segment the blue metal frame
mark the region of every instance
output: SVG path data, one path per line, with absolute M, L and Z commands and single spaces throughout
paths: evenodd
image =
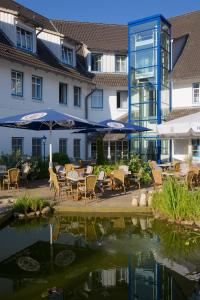
M 170 38 L 171 34 L 171 25 L 162 15 L 159 14 L 131 22 L 128 23 L 128 58 L 129 56 L 128 65 L 128 92 L 129 104 L 128 109 L 129 107 L 128 116 L 129 122 L 134 122 L 151 121 L 152 119 L 150 118 L 142 120 L 141 119 L 137 120 L 136 119 L 132 120 L 131 109 L 136 105 L 142 105 L 150 102 L 145 100 L 145 103 L 139 102 L 131 103 L 131 95 L 132 89 L 140 88 L 142 86 L 149 86 L 150 82 L 139 84 L 131 84 L 131 71 L 132 53 L 138 52 L 134 49 L 133 51 L 131 48 L 131 36 L 145 31 L 154 30 L 155 34 L 156 34 L 157 40 L 156 46 L 150 47 L 145 48 L 147 49 L 139 49 L 138 51 L 149 49 L 156 49 L 157 60 L 153 66 L 147 66 L 135 69 L 133 65 L 132 67 L 133 70 L 149 68 L 151 67 L 156 69 L 156 73 L 154 75 L 154 80 L 157 82 L 152 84 L 156 91 L 156 100 L 155 98 L 156 106 L 156 110 L 157 114 L 154 120 L 157 124 L 161 124 L 163 119 L 162 112 L 162 104 L 166 103 L 161 99 L 161 94 L 162 86 L 169 90 L 169 98 L 170 96 L 169 103 L 169 110 L 171 110 L 171 84 L 168 86 L 163 85 L 161 79 L 162 74 L 161 73 L 161 68 L 165 68 L 167 71 L 171 71 L 171 55 L 169 58 L 169 65 L 167 70 L 163 65 L 162 67 L 161 58 L 161 49 L 164 49 L 169 55 L 171 50 L 171 44 L 169 51 L 161 46 L 161 32 L 164 31 Z M 145 138 L 146 139 L 156 139 L 157 157 L 157 161 L 160 162 L 161 158 L 161 141 L 157 135 L 153 136 L 148 136 L 149 132 L 147 135 L 138 135 L 137 139 Z M 140 31 L 132 32 L 131 27 L 141 25 L 146 23 L 155 22 L 155 26 L 151 26 Z M 167 24 L 169 32 L 162 29 L 161 25 L 162 23 Z M 129 139 L 136 138 L 129 134 Z M 170 158 L 171 156 L 171 145 L 170 147 Z

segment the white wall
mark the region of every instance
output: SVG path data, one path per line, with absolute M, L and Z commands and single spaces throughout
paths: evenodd
M 99 87 L 99 88 L 103 89 L 103 108 L 101 109 L 91 108 L 91 97 L 89 98 L 88 105 L 88 118 L 93 121 L 99 122 L 103 120 L 110 119 L 116 119 L 122 116 L 127 113 L 128 113 L 128 109 L 121 109 L 117 108 L 117 91 L 127 90 L 127 88 L 121 87 Z
M 0 86 L 2 87 L 0 97 L 0 117 L 4 117 L 14 115 L 19 113 L 32 112 L 30 111 L 40 110 L 44 108 L 54 108 L 59 111 L 82 117 L 84 118 L 84 98 L 88 91 L 88 84 L 69 78 L 55 75 L 55 74 L 43 71 L 16 63 L 12 63 L 2 59 L 0 59 Z M 24 137 L 24 153 L 30 155 L 32 151 L 32 137 L 41 137 L 45 134 L 48 138 L 48 132 L 36 132 L 27 130 L 23 130 L 0 128 L 0 152 L 11 153 L 11 141 L 12 137 Z M 68 138 L 68 154 L 71 158 L 73 155 L 73 139 L 82 137 L 81 146 L 81 157 L 84 158 L 85 154 L 85 139 L 84 135 L 74 134 L 73 135 L 67 131 L 53 131 L 53 150 L 54 152 L 58 151 L 59 143 L 58 144 L 59 138 Z M 11 70 L 13 69 L 24 73 L 24 90 L 23 97 L 11 96 Z M 31 87 L 32 75 L 37 75 L 43 77 L 43 96 L 42 101 L 32 100 L 32 92 Z M 68 105 L 63 105 L 59 104 L 59 82 L 63 82 L 68 84 Z M 81 108 L 74 107 L 73 87 L 74 85 L 82 87 L 82 95 Z
M 193 103 L 192 84 L 200 82 L 200 77 L 199 79 L 197 78 L 198 79 L 188 80 L 181 80 L 173 83 L 172 96 L 172 108 L 189 107 L 187 106 L 193 107 L 200 106 L 200 102 L 199 104 Z

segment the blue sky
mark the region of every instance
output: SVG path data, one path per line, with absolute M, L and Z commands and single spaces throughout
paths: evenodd
M 122 0 L 124 1 L 116 0 L 67 0 L 18 0 L 16 1 L 50 18 L 96 22 L 115 23 L 121 23 L 125 24 L 130 21 L 140 18 L 155 14 L 160 13 L 167 17 L 179 15 L 196 10 L 200 10 L 200 0 Z

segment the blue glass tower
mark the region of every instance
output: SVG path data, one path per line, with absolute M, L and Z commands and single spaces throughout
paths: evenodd
M 163 159 L 168 159 L 170 154 L 170 142 L 167 140 L 160 140 L 156 132 L 156 126 L 164 121 L 171 108 L 171 86 L 170 82 L 171 60 L 171 25 L 161 14 L 132 22 L 128 23 L 128 36 L 129 58 L 129 122 L 152 129 L 151 131 L 144 133 L 130 135 L 130 147 L 131 153 L 139 154 L 145 159 L 151 159 L 159 161 Z

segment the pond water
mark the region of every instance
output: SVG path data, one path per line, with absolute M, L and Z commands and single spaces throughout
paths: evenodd
M 200 234 L 147 217 L 130 216 L 92 217 L 59 215 L 46 219 L 37 219 L 26 221 L 14 221 L 0 229 L 0 299 L 4 300 L 61 299 L 79 300 L 86 299 L 94 299 L 163 300 L 195 300 L 200 299 Z M 52 239 L 52 246 L 50 242 L 50 235 Z

